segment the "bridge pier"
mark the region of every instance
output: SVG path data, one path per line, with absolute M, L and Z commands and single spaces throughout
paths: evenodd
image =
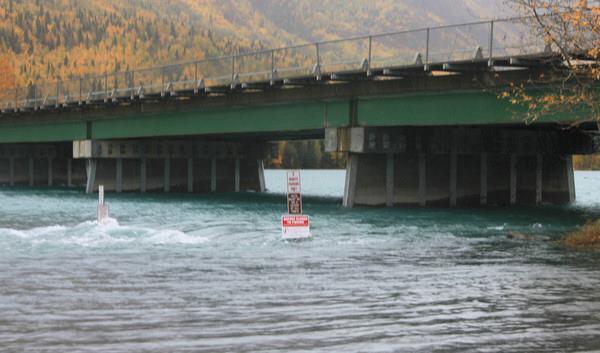
M 436 206 L 447 207 L 489 205 L 532 205 L 544 203 L 563 204 L 575 201 L 572 154 L 586 150 L 589 146 L 585 136 L 557 131 L 529 131 L 447 127 L 443 128 L 371 128 L 327 129 L 325 143 L 327 151 L 340 151 L 348 153 L 344 206 Z
M 86 140 L 73 142 L 73 153 L 75 158 L 85 160 L 88 167 L 88 172 L 86 192 L 90 193 L 96 191 L 99 185 L 104 185 L 106 191 L 130 191 L 196 192 L 217 192 L 264 191 L 264 177 L 262 159 L 266 151 L 264 144 L 213 142 L 167 141 L 96 141 Z
M 71 157 L 71 149 L 69 144 L 4 144 L 0 146 L 0 185 L 9 186 L 19 186 L 40 187 L 47 186 L 51 187 L 55 186 L 64 187 L 70 186 L 77 182 L 80 186 L 85 179 L 83 166 L 83 162 L 74 162 Z

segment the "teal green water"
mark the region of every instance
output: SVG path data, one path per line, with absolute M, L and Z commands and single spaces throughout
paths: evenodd
M 283 171 L 267 171 L 268 194 L 218 195 L 107 195 L 114 221 L 102 226 L 94 222 L 96 198 L 75 190 L 0 190 L 0 351 L 173 352 L 185 351 L 224 352 L 431 352 L 526 352 L 600 350 L 600 253 L 568 251 L 549 241 L 518 241 L 505 238 L 509 229 L 539 235 L 551 240 L 600 215 L 600 173 L 584 172 L 576 173 L 578 204 L 568 207 L 462 209 L 344 209 L 340 206 L 344 175 L 341 171 L 304 171 L 305 210 L 311 217 L 314 239 L 300 242 L 281 241 L 279 219 L 285 208 Z

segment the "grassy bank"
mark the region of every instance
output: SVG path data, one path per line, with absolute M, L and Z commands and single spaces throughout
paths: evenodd
M 583 249 L 600 249 L 600 220 L 598 220 L 589 223 L 570 234 L 569 234 L 561 239 L 561 243 L 566 246 L 574 248 Z

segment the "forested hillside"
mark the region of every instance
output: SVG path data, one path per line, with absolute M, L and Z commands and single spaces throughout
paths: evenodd
M 494 0 L 468 0 L 464 2 L 449 0 L 203 0 L 0 0 L 0 86 L 25 85 L 31 81 L 65 79 L 84 74 L 98 74 L 106 71 L 123 70 L 152 66 L 171 62 L 188 60 L 309 41 L 330 39 L 368 33 L 384 32 L 447 23 L 455 23 L 500 15 Z
M 20 86 L 30 81 L 53 80 L 58 77 L 65 79 L 83 74 L 97 74 L 107 71 L 122 70 L 151 66 L 158 64 L 257 49 L 263 45 L 256 35 L 251 35 L 230 26 L 230 22 L 222 17 L 222 13 L 208 0 L 206 6 L 192 5 L 198 1 L 157 1 L 139 0 L 126 2 L 102 0 L 75 1 L 71 0 L 44 0 L 26 1 L 0 0 L 0 48 L 4 79 L 3 86 L 13 86 L 15 80 Z

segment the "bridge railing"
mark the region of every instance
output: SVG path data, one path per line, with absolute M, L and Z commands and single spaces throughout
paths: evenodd
M 478 59 L 482 60 L 517 55 L 539 54 L 548 50 L 544 38 L 532 29 L 531 18 L 514 18 L 435 27 L 314 43 L 204 59 L 195 61 L 94 76 L 88 75 L 73 79 L 50 82 L 42 82 L 0 91 L 0 109 L 24 109 L 79 104 L 94 101 L 108 101 L 125 98 L 143 97 L 149 95 L 175 95 L 179 92 L 229 88 L 286 79 L 320 78 L 323 74 L 368 73 L 374 70 L 457 62 Z

